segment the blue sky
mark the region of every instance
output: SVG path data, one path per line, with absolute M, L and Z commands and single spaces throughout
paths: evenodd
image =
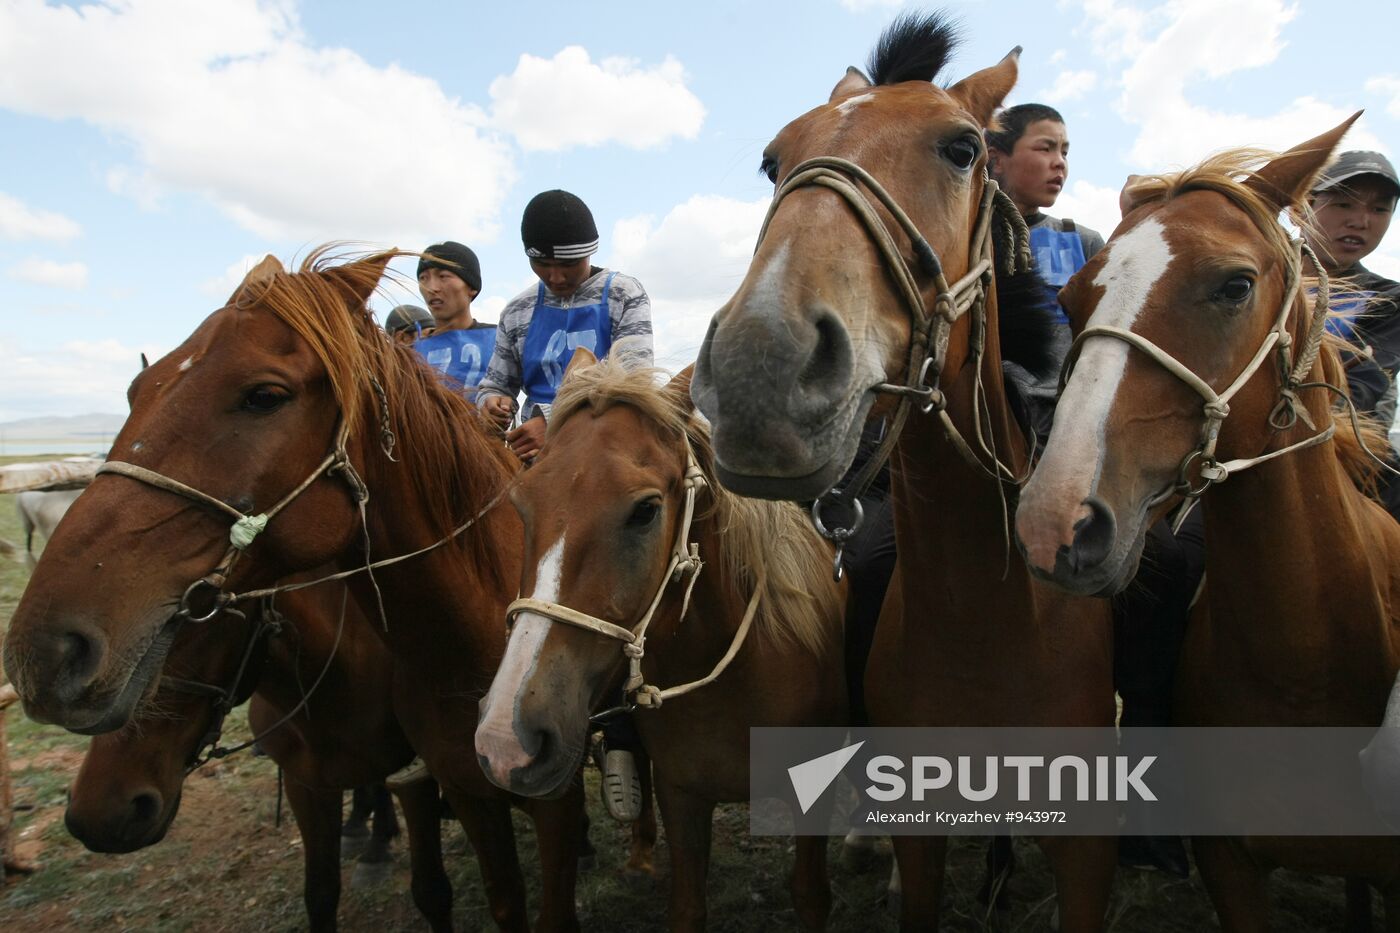
M 396 3 L 388 17 L 384 3 L 229 0 L 128 0 L 64 5 L 27 0 L 0 0 L 0 419 L 125 410 L 124 391 L 141 353 L 167 353 L 225 299 L 249 263 L 270 252 L 287 262 L 331 238 L 412 248 L 450 237 L 473 245 L 482 259 L 484 288 L 475 310 L 486 321 L 531 279 L 518 239 L 519 211 L 537 191 L 560 186 L 585 197 L 602 231 L 601 262 L 639 276 L 653 297 L 659 362 L 676 368 L 692 359 L 710 314 L 738 284 L 771 188 L 757 173 L 760 150 L 786 122 L 823 101 L 848 64 L 863 64 L 880 30 L 903 5 L 870 0 L 792 2 Z M 1347 145 L 1400 154 L 1400 65 L 1373 36 L 1400 36 L 1400 4 L 1377 0 L 1340 6 L 1315 0 L 1064 0 L 1058 3 L 962 2 L 943 7 L 963 22 L 966 40 L 944 76 L 959 79 L 1023 45 L 1022 76 L 1010 102 L 1045 101 L 1065 112 L 1072 143 L 1069 187 L 1054 212 L 1109 233 L 1117 219 L 1116 194 L 1127 173 L 1180 168 L 1225 145 L 1290 146 L 1366 108 Z M 1393 232 L 1369 265 L 1400 278 L 1400 232 Z M 392 291 L 377 303 L 381 310 L 417 295 Z

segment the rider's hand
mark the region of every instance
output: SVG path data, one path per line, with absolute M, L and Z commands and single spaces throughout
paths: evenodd
M 514 401 L 507 397 L 498 395 L 492 395 L 484 399 L 480 404 L 480 409 L 485 416 L 503 430 L 509 427 L 514 411 Z
M 529 419 L 507 434 L 506 439 L 512 450 L 521 461 L 527 463 L 531 462 L 537 455 L 543 443 L 546 427 L 544 416 L 538 415 Z

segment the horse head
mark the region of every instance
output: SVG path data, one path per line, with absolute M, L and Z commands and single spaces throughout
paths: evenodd
M 210 615 L 219 608 L 218 591 L 262 585 L 287 573 L 332 562 L 359 536 L 363 489 L 352 463 L 364 464 L 374 413 L 358 383 L 370 369 L 364 334 L 375 328 L 365 306 L 391 255 L 325 268 L 312 255 L 299 273 L 287 273 L 271 256 L 252 271 L 223 308 L 210 315 L 179 347 L 138 374 L 128 392 L 131 413 L 116 439 L 108 462 L 56 531 L 11 620 L 3 662 L 31 718 L 91 734 L 119 729 L 155 683 L 182 620 Z M 273 513 L 264 530 L 231 539 L 231 517 Z
M 837 83 L 827 103 L 790 122 L 765 149 L 762 168 L 775 184 L 775 198 L 753 261 L 737 293 L 716 313 L 697 360 L 692 394 L 713 427 L 718 474 L 726 486 L 742 494 L 768 498 L 813 499 L 828 490 L 842 475 L 854 456 L 862 426 L 876 400 L 875 385 L 905 381 L 918 319 L 935 306 L 943 282 L 957 282 L 968 269 L 984 192 L 986 152 L 982 131 L 1016 79 L 1018 52 L 944 90 L 931 83 L 954 45 L 953 29 L 937 16 L 900 18 L 885 34 L 871 60 L 871 80 L 853 68 Z M 944 370 L 956 374 L 967 357 L 967 320 L 954 326 Z
M 688 370 L 660 390 L 646 377 L 642 391 L 618 398 L 597 385 L 579 385 L 588 369 L 620 374 L 617 363 L 598 364 L 586 349 L 578 349 L 571 361 L 554 408 L 546 446 L 511 494 L 526 531 L 520 592 L 539 602 L 580 612 L 628 632 L 640 623 L 668 583 L 673 545 L 686 517 L 688 462 L 685 429 L 691 414 Z M 482 704 L 476 743 L 483 770 L 499 787 L 533 796 L 549 795 L 567 786 L 581 761 L 590 716 L 620 684 L 625 660 L 621 642 L 594 629 L 558 623 L 544 611 L 528 608 L 515 613 L 504 659 Z M 678 615 L 678 600 L 660 611 Z
M 1033 573 L 1079 594 L 1116 593 L 1134 577 L 1148 528 L 1184 493 L 1197 495 L 1236 458 L 1250 458 L 1317 435 L 1331 420 L 1324 391 L 1295 404 L 1296 423 L 1279 406 L 1294 359 L 1310 367 L 1321 323 L 1299 283 L 1308 266 L 1277 220 L 1279 212 L 1298 204 L 1355 118 L 1260 165 L 1259 152 L 1225 152 L 1180 175 L 1141 179 L 1131 192 L 1130 210 L 1105 247 L 1063 289 L 1059 297 L 1078 335 L 1047 450 L 1022 494 L 1016 516 L 1017 539 Z
M 70 789 L 65 824 L 71 834 L 94 852 L 125 853 L 156 844 L 164 838 L 179 809 L 183 784 L 188 768 L 213 730 L 222 722 L 222 712 L 216 705 L 221 698 L 230 707 L 246 700 L 258 679 L 262 658 L 259 619 L 239 613 L 225 613 L 206 624 L 186 626 L 175 639 L 169 651 L 160 688 L 144 709 L 117 731 L 93 737 Z

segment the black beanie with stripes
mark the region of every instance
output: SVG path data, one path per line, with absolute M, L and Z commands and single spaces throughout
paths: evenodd
M 526 255 L 533 259 L 552 259 L 575 261 L 592 255 L 598 249 L 599 235 L 591 212 L 585 203 L 574 194 L 556 189 L 537 194 L 526 206 L 522 220 L 521 233 Z

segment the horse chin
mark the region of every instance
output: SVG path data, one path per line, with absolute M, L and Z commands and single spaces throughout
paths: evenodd
M 103 854 L 125 854 L 155 845 L 165 838 L 179 810 L 182 797 L 182 787 L 176 791 L 156 824 L 143 826 L 139 820 L 123 819 L 118 825 L 102 827 L 96 832 L 73 814 L 71 806 L 65 814 L 65 826 L 71 835 L 82 843 L 90 851 Z
M 747 431 L 741 436 L 724 430 L 722 421 L 714 424 L 713 441 L 717 479 L 728 489 L 742 496 L 775 500 L 806 501 L 817 499 L 840 482 L 855 457 L 865 420 L 874 399 L 870 393 L 861 393 L 839 411 L 820 430 L 806 432 L 793 425 L 774 424 L 764 431 Z
M 90 723 L 80 723 L 69 721 L 61 724 L 70 731 L 84 735 L 96 735 L 115 731 L 127 725 L 140 702 L 154 686 L 179 627 L 179 621 L 168 617 L 131 670 L 123 686 Z

